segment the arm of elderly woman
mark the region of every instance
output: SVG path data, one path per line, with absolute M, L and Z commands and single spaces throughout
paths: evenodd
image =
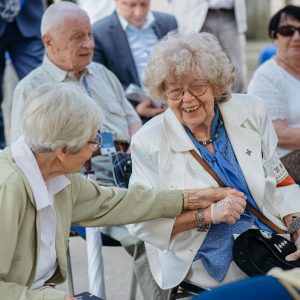
M 277 119 L 279 120 L 274 120 L 273 123 L 275 129 L 278 137 L 278 146 L 279 146 L 283 148 L 295 150 L 299 150 L 300 148 L 300 128 L 293 128 L 288 126 L 288 123 L 286 119 L 282 120 Z
M 156 191 L 135 185 L 128 190 L 111 187 L 108 188 L 102 187 L 93 182 L 87 181 L 78 175 L 70 175 L 73 197 L 77 199 L 72 211 L 72 222 L 84 226 L 101 226 L 127 224 L 131 222 L 139 222 L 161 217 L 175 217 L 181 213 L 183 206 L 183 202 L 177 200 L 182 197 L 182 192 L 175 190 L 168 191 L 164 190 Z M 236 195 L 242 197 L 244 194 L 235 190 L 226 188 L 222 189 L 212 188 L 206 189 L 191 189 L 186 191 L 188 195 L 188 205 L 187 209 L 193 209 L 206 208 L 213 202 L 222 199 L 228 195 Z M 67 208 L 62 207 L 61 210 L 65 212 Z M 62 205 L 67 201 L 61 201 Z M 101 206 L 101 209 L 96 209 Z
M 226 195 L 217 202 L 211 202 L 204 208 L 208 208 L 204 212 L 204 224 L 216 224 L 226 222 L 230 224 L 234 224 L 240 217 L 244 211 L 246 204 L 245 200 L 242 193 L 232 189 L 219 189 L 218 188 L 219 192 L 224 192 Z M 182 214 L 176 218 L 173 228 L 172 232 L 172 236 L 184 231 L 195 228 L 197 223 L 196 219 L 196 215 L 197 209 L 192 211 L 188 211 Z

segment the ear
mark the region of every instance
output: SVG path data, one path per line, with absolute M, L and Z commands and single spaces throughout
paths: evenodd
M 62 162 L 66 160 L 67 152 L 67 151 L 66 147 L 60 147 L 62 148 L 58 148 L 56 151 L 57 158 Z
M 52 44 L 53 38 L 50 33 L 47 33 L 43 35 L 42 38 L 45 48 L 47 49 L 52 47 Z
M 277 38 L 277 34 L 276 31 L 272 30 L 270 33 L 270 38 L 274 40 L 275 39 Z

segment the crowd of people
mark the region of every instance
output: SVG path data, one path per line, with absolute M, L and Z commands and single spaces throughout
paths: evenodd
M 66 279 L 68 239 L 71 225 L 86 227 L 87 237 L 93 241 L 103 231 L 118 239 L 134 260 L 134 269 L 144 300 L 167 300 L 171 290 L 185 280 L 210 291 L 199 295 L 197 299 L 231 299 L 238 290 L 250 291 L 255 286 L 263 291 L 266 286 L 274 287 L 269 294 L 260 293 L 260 299 L 273 299 L 275 294 L 285 300 L 300 298 L 299 287 L 293 277 L 300 279 L 299 271 L 271 270 L 268 276 L 249 279 L 233 260 L 233 236 L 254 228 L 269 232 L 274 230 L 254 214 L 249 205 L 281 229 L 290 233 L 296 250 L 285 258 L 288 262 L 300 259 L 300 164 L 300 107 L 297 101 L 300 94 L 300 6 L 287 5 L 273 15 L 269 24 L 269 36 L 276 48 L 276 54 L 258 67 L 247 86 L 245 53 L 246 9 L 245 0 L 221 1 L 169 0 L 175 15 L 150 10 L 151 0 L 111 0 L 100 20 L 96 16 L 92 23 L 84 1 L 60 1 L 46 7 L 43 0 L 7 1 L 0 5 L 0 104 L 3 98 L 3 75 L 8 55 L 20 80 L 14 91 L 11 112 L 10 137 L 5 140 L 2 114 L 0 110 L 0 208 L 1 245 L 0 292 L 7 299 L 42 299 L 73 300 L 73 296 L 54 288 Z M 128 189 L 117 188 L 111 152 L 131 153 L 132 172 Z M 106 299 L 103 278 L 90 275 L 90 292 Z M 83 164 L 90 160 L 95 172 L 94 180 L 85 178 Z M 134 85 L 143 101 L 132 101 L 126 92 Z M 97 264 L 102 268 L 101 247 L 98 243 Z

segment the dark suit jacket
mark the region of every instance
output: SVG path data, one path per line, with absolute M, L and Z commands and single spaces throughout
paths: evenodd
M 95 23 L 93 27 L 93 33 L 95 44 L 94 61 L 101 63 L 113 72 L 121 82 L 125 89 L 132 82 L 140 87 L 140 83 L 126 34 L 123 29 L 120 23 L 116 11 L 113 14 Z M 170 31 L 177 29 L 177 23 L 175 17 L 169 14 L 157 12 L 153 12 L 155 19 L 153 26 L 154 31 L 159 39 L 165 36 Z
M 40 30 L 41 20 L 44 10 L 43 0 L 26 0 L 21 9 L 15 20 L 20 32 L 23 37 L 29 37 L 40 36 Z M 0 37 L 2 36 L 5 30 L 7 22 L 0 18 Z

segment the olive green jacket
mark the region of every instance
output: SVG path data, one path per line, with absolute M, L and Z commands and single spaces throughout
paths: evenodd
M 110 187 L 102 187 L 78 174 L 68 175 L 71 184 L 55 195 L 54 203 L 57 221 L 56 240 L 57 259 L 59 268 L 57 274 L 48 282 L 55 284 L 60 283 L 66 279 L 67 267 L 66 250 L 67 252 L 69 233 L 71 224 L 86 226 L 102 226 L 115 225 L 138 222 L 161 217 L 174 217 L 180 214 L 182 207 L 182 195 L 180 191 L 161 191 L 147 190 L 139 186 L 134 186 L 129 190 Z M 10 149 L 6 148 L 0 155 L 0 282 L 0 298 L 12 300 L 36 300 L 40 299 L 47 300 L 63 300 L 64 296 L 60 293 L 48 294 L 41 290 L 30 290 L 29 288 L 32 284 L 35 276 L 37 260 L 40 246 L 40 230 L 33 195 L 28 182 L 14 161 Z M 149 201 L 144 201 L 145 197 Z

